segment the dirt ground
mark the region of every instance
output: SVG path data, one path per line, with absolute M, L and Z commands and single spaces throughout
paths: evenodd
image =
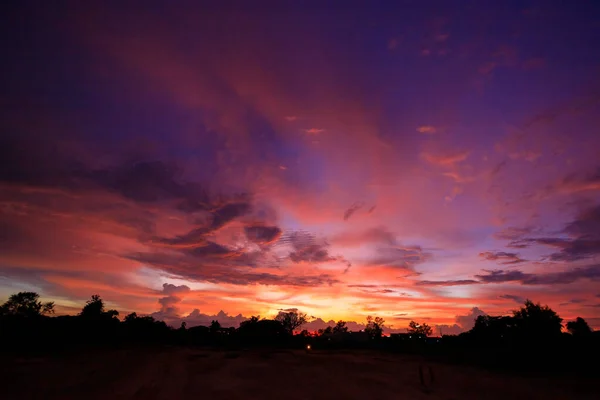
M 456 399 L 571 399 L 600 398 L 589 392 L 592 382 L 585 383 L 559 379 L 525 378 L 494 373 L 469 367 L 429 363 L 414 357 L 366 352 L 313 352 L 309 354 L 301 351 L 238 351 L 234 352 L 179 348 L 168 348 L 157 350 L 125 350 L 75 354 L 57 357 L 3 360 L 0 369 L 1 399 L 144 399 L 283 399 L 287 400 L 304 399 Z M 429 366 L 434 375 L 432 383 L 429 374 Z M 421 384 L 420 367 L 425 385 Z

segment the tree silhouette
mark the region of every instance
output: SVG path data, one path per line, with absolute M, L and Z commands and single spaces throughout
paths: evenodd
M 383 332 L 383 328 L 385 327 L 385 323 L 384 319 L 380 317 L 376 317 L 368 316 L 367 319 L 367 324 L 364 330 L 368 335 L 371 339 L 377 339 L 381 337 Z
M 299 336 L 304 337 L 309 337 L 311 336 L 309 331 L 305 329 L 303 330 L 299 333 Z
M 211 333 L 214 333 L 212 334 L 219 332 L 221 329 L 221 324 L 216 320 L 212 320 L 209 328 Z
M 289 311 L 280 311 L 275 318 L 276 321 L 280 322 L 284 329 L 291 335 L 295 329 L 307 322 L 307 315 L 296 310 L 291 310 Z
M 80 314 L 83 317 L 97 317 L 101 315 L 104 311 L 104 302 L 98 294 L 96 294 L 91 296 L 91 299 L 87 301 Z
M 326 335 L 330 335 L 334 333 L 334 331 L 332 327 L 330 326 L 325 327 L 327 328 L 322 328 L 317 331 L 318 335 L 321 336 Z
M 567 329 L 572 335 L 576 337 L 580 337 L 589 336 L 592 332 L 592 330 L 584 319 L 578 316 L 575 321 L 571 321 L 566 324 Z
M 425 337 L 431 335 L 432 331 L 432 328 L 426 324 L 420 324 L 412 320 L 409 324 L 409 328 L 407 329 L 408 333 L 420 336 L 424 336 Z
M 529 338 L 531 339 L 548 338 L 560 336 L 562 328 L 562 319 L 551 309 L 547 305 L 543 306 L 539 303 L 535 304 L 530 300 L 526 300 L 525 305 L 518 310 L 513 311 L 513 316 L 517 330 L 517 333 L 520 338 Z
M 104 302 L 99 295 L 96 294 L 91 296 L 91 299 L 87 301 L 80 314 L 81 317 L 92 319 L 97 319 L 101 318 L 112 319 L 119 316 L 119 312 L 113 309 L 106 311 L 105 310 Z
M 125 316 L 123 321 L 126 323 L 130 323 L 135 321 L 138 317 L 136 312 L 133 312 Z
M 342 320 L 339 320 L 333 328 L 333 333 L 335 334 L 344 333 L 348 332 L 348 328 L 346 322 Z
M 34 292 L 20 292 L 10 296 L 8 301 L 3 304 L 0 308 L 0 315 L 14 315 L 24 317 L 33 317 L 54 313 L 54 302 L 50 302 L 42 303 L 39 299 L 39 295 Z

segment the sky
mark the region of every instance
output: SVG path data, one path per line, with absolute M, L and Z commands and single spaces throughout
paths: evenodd
M 175 325 L 182 320 L 196 325 L 216 318 L 231 326 L 252 315 L 272 318 L 279 310 L 296 308 L 308 314 L 315 329 L 337 318 L 363 324 L 368 315 L 383 317 L 391 328 L 402 331 L 412 319 L 435 327 L 435 333 L 457 333 L 470 328 L 476 315 L 509 313 L 526 299 L 549 305 L 567 320 L 581 316 L 600 329 L 600 51 L 600 4 L 593 1 L 459 1 L 336 2 L 330 1 L 185 2 L 12 2 L 2 5 L 0 28 L 3 53 L 0 99 L 0 302 L 16 291 L 31 290 L 56 303 L 57 314 L 76 313 L 93 293 L 101 295 L 109 308 L 152 315 Z

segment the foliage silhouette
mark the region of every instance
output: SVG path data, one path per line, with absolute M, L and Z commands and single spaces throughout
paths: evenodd
M 573 336 L 578 337 L 586 337 L 592 334 L 592 330 L 584 319 L 578 316 L 575 321 L 571 321 L 566 324 L 567 329 Z
M 20 292 L 10 296 L 8 300 L 0 308 L 0 315 L 10 315 L 22 317 L 38 317 L 44 314 L 50 314 L 54 313 L 54 302 L 50 302 L 42 303 L 39 299 L 39 295 L 34 292 Z
M 332 335 L 333 333 L 333 327 L 329 326 L 325 327 L 327 328 L 322 328 L 317 331 L 317 332 L 319 336 L 323 336 Z
M 407 330 L 408 332 L 409 333 L 414 335 L 426 337 L 431 335 L 432 331 L 432 328 L 426 324 L 421 324 L 414 322 L 416 321 L 411 321 Z
M 382 337 L 384 326 L 385 328 L 385 323 L 384 319 L 380 317 L 376 317 L 368 316 L 367 319 L 367 324 L 364 330 L 371 339 L 378 339 Z
M 562 319 L 551 309 L 546 305 L 543 306 L 539 303 L 536 304 L 527 299 L 524 306 L 513 312 L 513 316 L 515 323 L 515 327 L 518 331 L 517 334 L 521 339 L 538 341 L 541 339 L 548 339 L 555 338 L 561 335 L 562 327 Z
M 339 320 L 333 328 L 333 333 L 336 334 L 344 333 L 348 332 L 348 328 L 346 322 L 342 320 Z
M 211 333 L 214 334 L 220 332 L 221 328 L 221 327 L 220 323 L 216 320 L 212 320 L 209 328 Z
M 46 316 L 53 306 L 39 301 L 39 295 L 32 292 L 23 292 L 12 295 L 1 307 L 0 322 L 0 350 L 6 352 L 43 352 L 83 346 L 99 347 L 122 345 L 163 345 L 210 346 L 227 348 L 248 347 L 280 347 L 305 349 L 310 345 L 312 350 L 342 348 L 364 348 L 415 353 L 491 367 L 515 370 L 531 368 L 570 369 L 579 373 L 594 371 L 584 360 L 600 358 L 600 334 L 591 330 L 582 317 L 567 323 L 566 328 L 571 334 L 561 333 L 562 319 L 548 307 L 528 301 L 511 315 L 499 316 L 479 316 L 471 330 L 456 336 L 445 336 L 441 338 L 426 338 L 432 331 L 427 325 L 411 322 L 408 333 L 382 337 L 385 321 L 380 317 L 369 316 L 363 332 L 349 332 L 345 322 L 341 321 L 320 331 L 318 337 L 305 329 L 297 335 L 291 334 L 306 321 L 306 314 L 293 310 L 280 312 L 275 319 L 261 319 L 256 315 L 241 323 L 238 328 L 224 328 L 216 319 L 208 326 L 188 326 L 184 323 L 176 329 L 150 316 L 140 316 L 134 312 L 127 315 L 120 321 L 116 310 L 105 310 L 104 300 L 98 295 L 91 296 L 77 316 Z M 411 340 L 412 333 L 420 335 L 423 340 Z M 40 341 L 40 331 L 44 336 Z
M 280 311 L 275 318 L 275 320 L 280 322 L 284 329 L 291 335 L 293 334 L 294 330 L 307 322 L 307 316 L 305 313 L 299 312 L 296 310 L 291 310 L 287 311 Z

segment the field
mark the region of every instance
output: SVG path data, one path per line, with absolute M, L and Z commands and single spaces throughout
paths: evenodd
M 566 379 L 527 378 L 495 373 L 464 366 L 430 363 L 415 357 L 355 351 L 347 352 L 261 351 L 238 351 L 234 352 L 183 348 L 165 348 L 149 350 L 137 349 L 88 352 L 57 357 L 5 359 L 1 363 L 2 399 L 208 399 L 427 399 L 538 399 L 600 398 L 590 393 L 593 382 L 577 382 Z M 430 382 L 429 367 L 433 373 L 433 382 Z M 425 386 L 421 383 L 420 368 Z

